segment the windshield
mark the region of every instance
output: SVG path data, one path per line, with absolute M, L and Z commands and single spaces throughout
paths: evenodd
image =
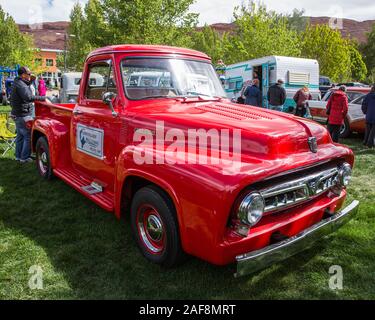
M 225 92 L 213 67 L 210 63 L 189 60 L 158 58 L 130 58 L 122 61 L 122 73 L 124 81 L 125 92 L 128 98 L 132 100 L 139 100 L 157 98 L 165 98 L 188 97 L 200 96 L 211 97 L 226 97 Z

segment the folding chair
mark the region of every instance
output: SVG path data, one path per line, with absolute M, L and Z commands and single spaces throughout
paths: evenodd
M 5 144 L 5 150 L 2 154 L 2 156 L 6 156 L 4 155 L 9 151 L 13 149 L 15 149 L 16 135 L 16 128 L 15 123 L 11 116 L 7 113 L 0 113 L 0 142 Z

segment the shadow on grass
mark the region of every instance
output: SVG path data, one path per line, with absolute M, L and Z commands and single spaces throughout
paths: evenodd
M 59 291 L 59 283 L 52 283 L 46 280 L 45 286 L 55 287 L 43 298 L 114 299 L 240 299 L 333 298 L 337 297 L 327 287 L 329 265 L 315 256 L 324 249 L 321 244 L 299 255 L 259 273 L 238 279 L 233 278 L 234 266 L 216 267 L 194 258 L 189 259 L 184 265 L 172 270 L 165 270 L 146 261 L 139 252 L 132 238 L 129 223 L 118 220 L 57 179 L 50 182 L 42 181 L 37 175 L 34 165 L 21 165 L 8 159 L 0 159 L 0 229 L 2 224 L 14 234 L 20 234 L 42 248 L 48 257 L 54 273 L 60 274 L 68 284 L 70 291 Z M 25 271 L 38 257 L 29 256 L 22 264 Z M 18 253 L 25 256 L 25 252 Z

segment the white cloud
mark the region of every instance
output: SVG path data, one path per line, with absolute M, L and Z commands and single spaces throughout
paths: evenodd
M 332 0 L 327 2 L 327 0 L 281 0 L 261 0 L 267 7 L 280 13 L 290 13 L 294 8 L 306 10 L 306 15 L 311 16 L 337 16 L 340 18 L 349 18 L 359 20 L 368 20 L 375 19 L 375 4 L 373 0 Z M 200 23 L 202 24 L 206 23 L 210 24 L 220 22 L 230 22 L 233 15 L 234 7 L 240 5 L 244 0 L 196 0 L 196 3 L 191 7 L 192 11 L 200 13 Z
M 18 23 L 28 24 L 37 23 L 44 21 L 65 21 L 69 20 L 69 16 L 72 8 L 77 1 L 78 0 L 20 0 L 16 1 L 4 0 L 0 0 L 0 4 L 4 11 L 8 12 L 16 21 Z M 87 3 L 87 0 L 80 0 L 79 2 L 83 3 Z
M 282 13 L 290 12 L 295 8 L 301 9 L 305 7 L 307 15 L 316 16 L 336 16 L 360 20 L 375 19 L 375 4 L 373 0 L 332 0 L 328 2 L 325 0 L 262 0 L 269 8 Z M 69 15 L 74 4 L 77 0 L 0 0 L 0 4 L 4 10 L 12 15 L 18 23 L 29 23 L 43 21 L 65 21 L 69 20 Z M 241 4 L 243 0 L 196 0 L 196 3 L 191 6 L 192 11 L 200 13 L 200 24 L 206 23 L 210 24 L 220 22 L 231 22 L 233 15 L 234 7 Z M 88 0 L 78 0 L 81 3 L 86 3 Z

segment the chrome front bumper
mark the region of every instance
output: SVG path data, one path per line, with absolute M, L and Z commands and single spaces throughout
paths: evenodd
M 275 244 L 268 246 L 263 249 L 242 255 L 236 257 L 237 263 L 237 272 L 234 277 L 238 277 L 253 273 L 263 269 L 272 264 L 286 259 L 312 246 L 317 241 L 329 235 L 351 220 L 358 213 L 359 201 L 353 201 L 351 204 L 340 212 L 329 218 L 324 220 L 295 236 Z

